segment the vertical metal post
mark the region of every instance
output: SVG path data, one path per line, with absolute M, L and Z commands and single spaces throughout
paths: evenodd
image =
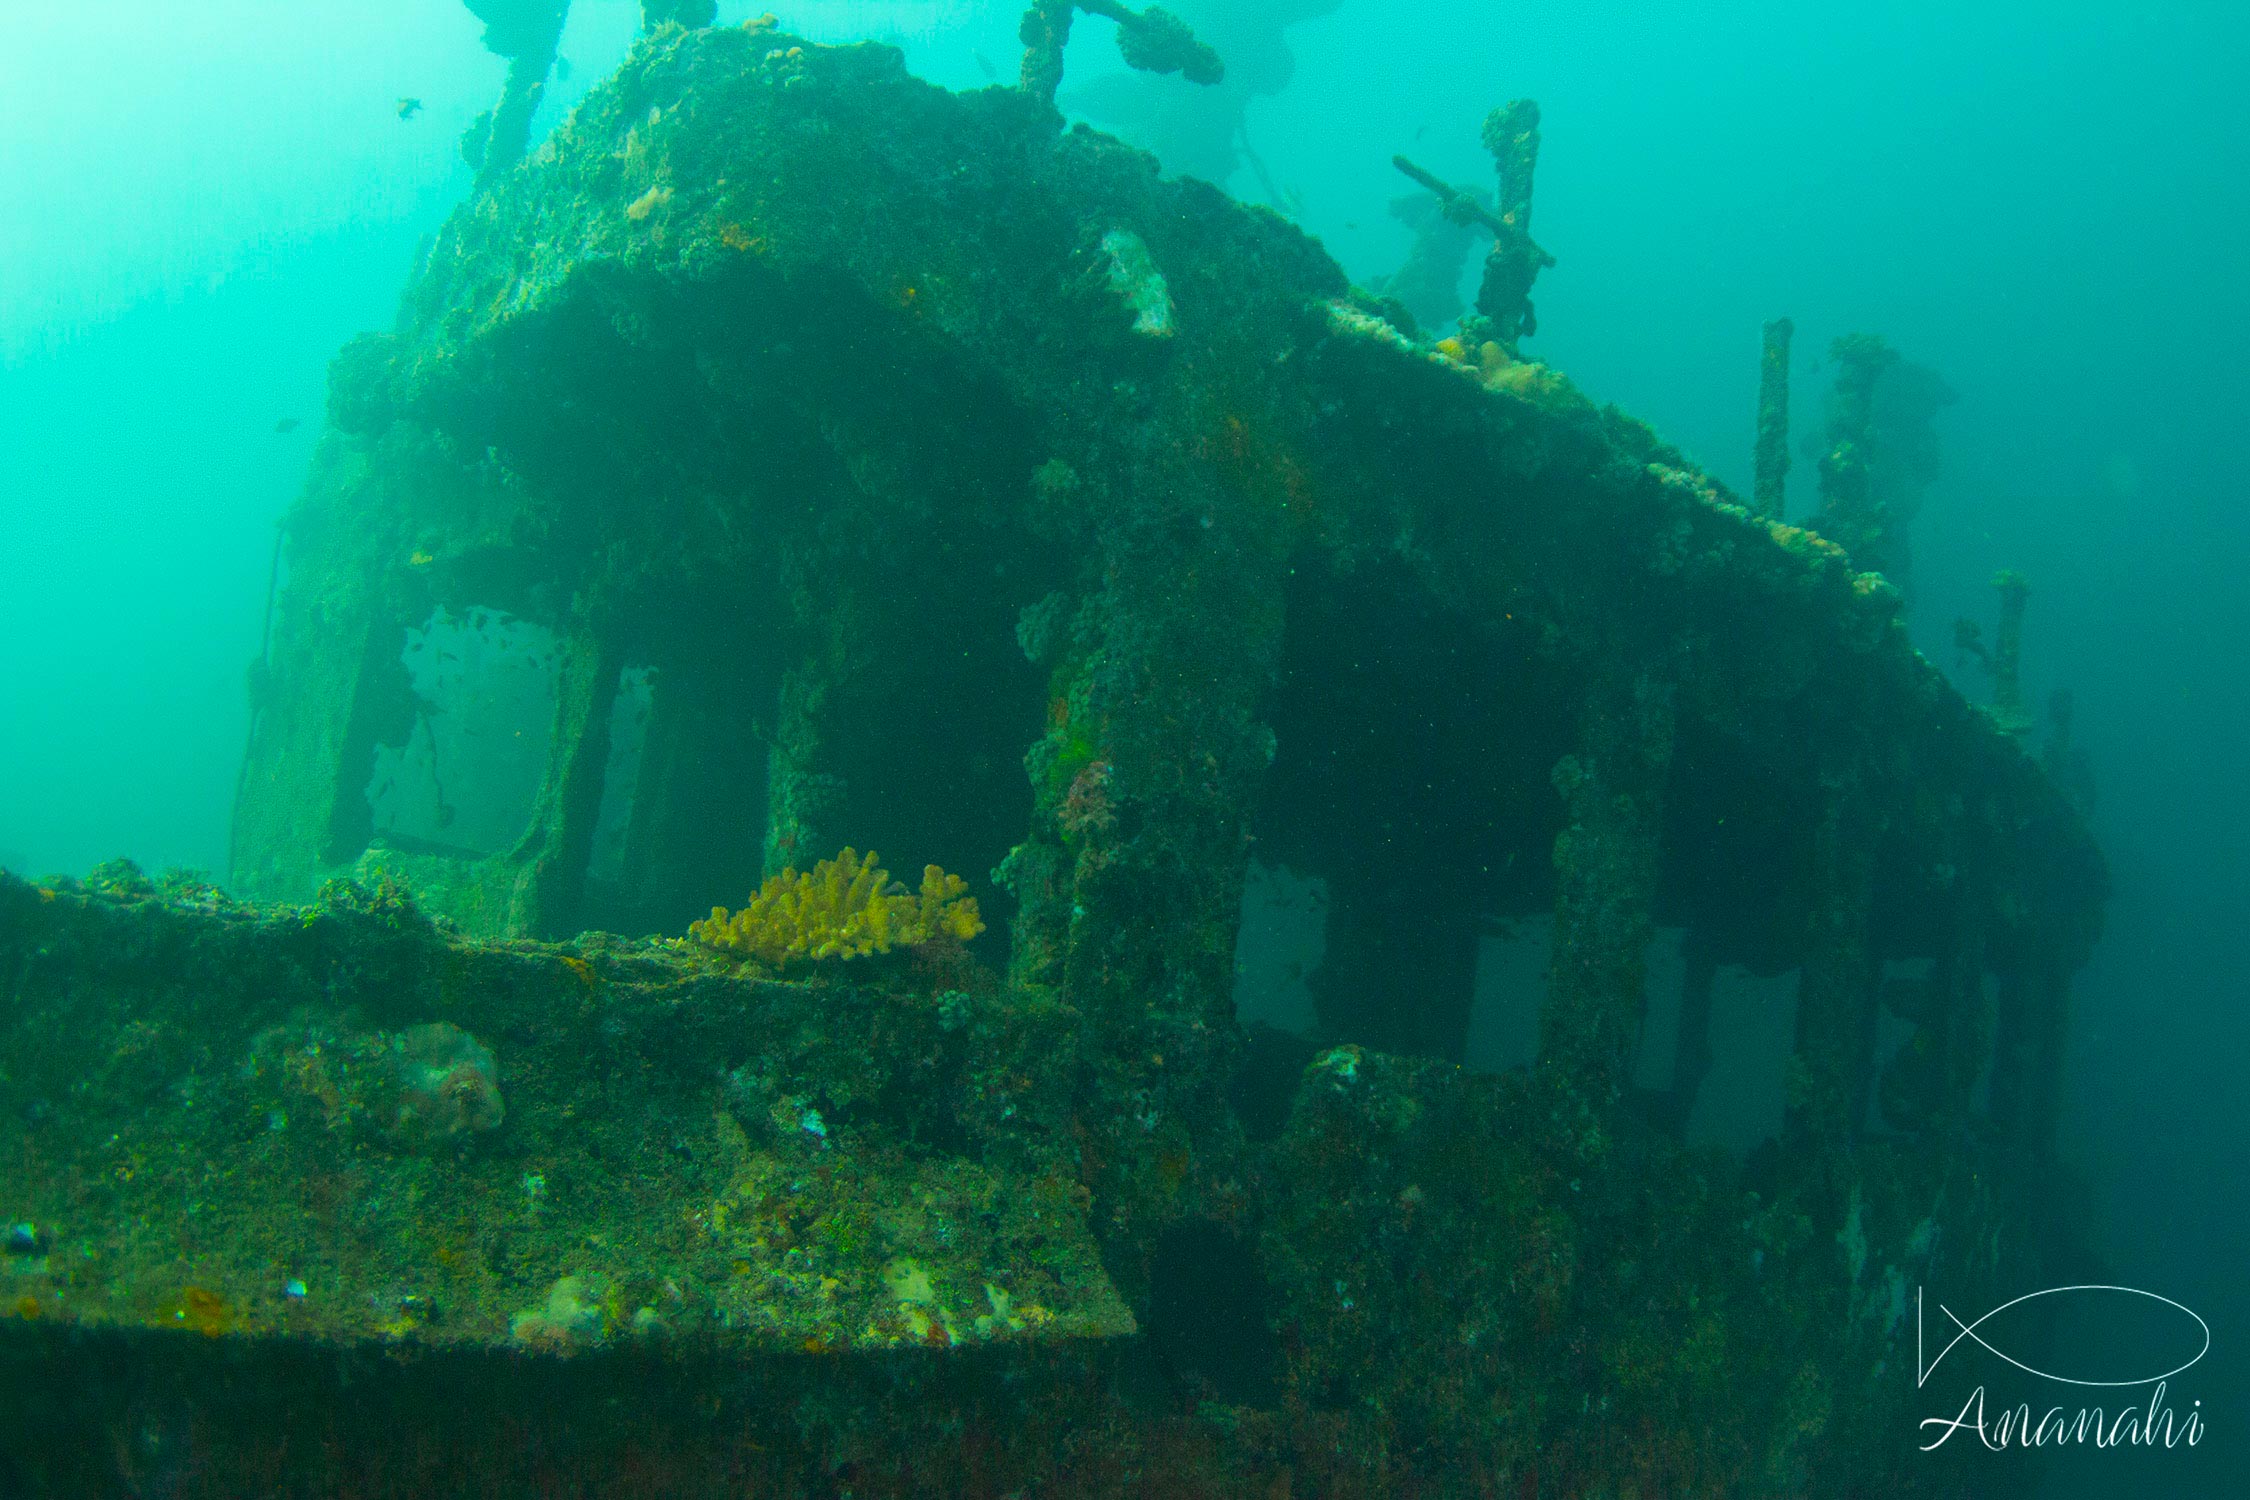
M 1794 326 L 1791 319 L 1783 317 L 1764 324 L 1754 458 L 1754 508 L 1759 514 L 1779 520 L 1785 513 L 1785 478 L 1791 462 L 1788 446 L 1790 357 Z

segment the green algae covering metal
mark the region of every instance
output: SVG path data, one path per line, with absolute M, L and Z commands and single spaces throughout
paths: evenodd
M 9 1411 L 57 1435 L 16 1469 L 52 1490 L 418 1492 L 1634 1496 L 1955 1493 L 1972 1480 L 1911 1459 L 1909 1289 L 1938 1276 L 1963 1296 L 2037 1273 L 2067 983 L 2097 936 L 2106 877 L 2080 821 L 2001 724 L 1964 702 L 1907 643 L 1894 589 L 1823 538 L 1755 514 L 1642 427 L 1505 349 L 1426 343 L 1299 233 L 1005 88 L 958 96 L 914 81 L 886 48 L 818 48 L 758 27 L 657 34 L 544 145 L 459 212 L 419 266 L 395 331 L 354 342 L 334 366 L 330 431 L 296 512 L 235 824 L 234 893 L 106 871 L 84 885 L 0 883 L 0 1213 L 25 1225 L 0 1326 Z M 968 874 L 991 929 L 968 946 L 761 974 L 684 939 L 688 923 L 849 845 Z M 1665 1088 L 1632 1079 L 1655 928 L 1684 928 L 1713 969 L 1800 974 L 1785 1127 L 1745 1161 L 1681 1142 L 1710 1053 L 1687 1024 Z M 1252 855 L 1327 882 L 1326 965 L 1311 1039 L 1247 1038 L 1233 1012 L 1236 935 Z M 1499 1077 L 1463 1072 L 1479 924 L 1553 914 L 1538 1063 Z
M 1057 1016 L 977 996 L 737 979 L 681 940 L 482 945 L 441 933 L 399 895 L 340 884 L 311 908 L 243 909 L 208 891 L 183 896 L 109 869 L 83 890 L 5 882 L 9 958 L 17 973 L 8 1072 L 37 1123 L 11 1140 L 9 1213 L 36 1226 L 37 1254 L 13 1256 L 7 1285 L 17 1316 L 84 1327 L 181 1325 L 208 1334 L 575 1350 L 628 1340 L 750 1353 L 1116 1335 L 1135 1326 L 1100 1268 L 1077 1186 L 1058 1158 Z

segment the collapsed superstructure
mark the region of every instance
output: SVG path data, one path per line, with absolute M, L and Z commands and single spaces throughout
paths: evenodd
M 48 1113 L 21 1129 L 25 1222 L 54 1226 L 7 1341 L 14 1370 L 106 1356 L 53 1330 L 187 1325 L 268 1351 L 275 1381 L 305 1381 L 305 1346 L 435 1350 L 377 1377 L 392 1422 L 324 1415 L 325 1450 L 380 1473 L 423 1400 L 563 1400 L 587 1489 L 727 1474 L 807 1493 L 1115 1493 L 1536 1494 L 1891 1493 L 1910 1447 L 1907 1288 L 1987 1285 L 2035 1255 L 2069 980 L 2097 936 L 2105 875 L 2080 820 L 2016 743 L 1909 647 L 1892 588 L 1821 537 L 1754 512 L 1635 422 L 1507 350 L 1468 360 L 1422 341 L 1297 230 L 1005 89 L 948 94 L 878 47 L 821 48 L 757 27 L 659 34 L 531 158 L 459 212 L 419 267 L 397 327 L 338 358 L 328 435 L 289 537 L 237 819 L 232 890 L 281 912 L 135 882 L 0 887 L 0 952 L 15 989 L 3 1091 Z M 676 938 L 693 918 L 849 844 L 971 875 L 992 928 L 965 957 L 750 979 Z M 1681 1141 L 1709 1060 L 1710 988 L 1723 970 L 1798 975 L 1784 1127 L 1745 1161 Z M 1301 1043 L 1244 1040 L 1233 995 L 1245 882 L 1254 867 L 1320 881 L 1327 893 L 1314 1025 Z M 1464 1072 L 1481 934 L 1533 915 L 1553 922 L 1535 1064 L 1499 1075 Z M 1689 957 L 1668 1078 L 1636 1081 L 1653 932 L 1682 928 Z M 101 1399 L 190 1402 L 204 1342 L 177 1336 L 145 1368 L 191 1372 Z M 206 1447 L 285 1468 L 271 1443 L 204 1429 Z M 415 1472 L 527 1474 L 490 1450 Z M 524 1348 L 580 1353 L 559 1367 L 473 1362 Z M 616 1361 L 663 1371 L 608 1397 Z M 157 1060 L 115 1080 L 121 1036 Z

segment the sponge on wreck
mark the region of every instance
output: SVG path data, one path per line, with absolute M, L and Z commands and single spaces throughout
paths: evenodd
M 985 930 L 978 907 L 961 877 L 928 865 L 919 892 L 910 892 L 879 866 L 873 850 L 862 856 L 848 846 L 836 859 L 820 861 L 808 875 L 789 868 L 769 879 L 745 907 L 733 913 L 715 907 L 710 918 L 691 923 L 689 937 L 714 948 L 778 967 L 791 963 L 886 953 L 894 946 L 918 947 L 944 938 L 963 943 Z

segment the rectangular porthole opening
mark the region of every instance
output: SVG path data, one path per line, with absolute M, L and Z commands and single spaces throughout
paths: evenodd
M 1329 897 L 1325 880 L 1253 858 L 1246 871 L 1234 967 L 1235 1017 L 1245 1027 L 1270 1027 L 1299 1036 L 1311 1036 L 1317 1023 L 1310 979 L 1319 969 L 1325 949 L 1325 927 Z
M 647 747 L 654 692 L 654 669 L 630 666 L 622 669 L 610 714 L 602 793 L 588 860 L 588 880 L 614 886 L 625 877 L 628 840 Z
M 1696 1092 L 1683 1132 L 1689 1145 L 1716 1147 L 1740 1158 L 1781 1133 L 1787 1104 L 1787 1081 L 1794 1052 L 1799 975 L 1797 970 L 1769 976 L 1730 966 L 1718 969 L 1712 987 L 1708 1028 L 1709 1068 Z
M 558 639 L 547 627 L 484 607 L 456 611 L 440 606 L 422 626 L 407 629 L 401 656 L 413 699 L 413 715 L 402 743 L 377 743 L 365 792 L 377 841 L 410 851 L 484 857 L 505 851 L 524 836 L 546 777 L 558 695 Z
M 1482 619 L 1429 595 L 1422 579 L 1394 566 L 1335 576 L 1309 566 L 1292 576 L 1278 677 L 1264 709 L 1276 747 L 1255 822 L 1259 859 L 1245 894 L 1236 1010 L 1247 1026 L 1265 1008 L 1286 1007 L 1320 1045 L 1353 1044 L 1389 1053 L 1464 1062 L 1471 1052 L 1485 947 L 1509 922 L 1552 904 L 1551 848 L 1560 813 L 1550 771 L 1562 751 L 1567 687 L 1527 630 L 1507 620 Z M 1323 892 L 1317 946 L 1304 933 L 1305 913 L 1286 919 L 1263 910 L 1280 869 Z M 1300 972 L 1267 973 L 1256 960 L 1284 925 Z
M 1548 991 L 1552 958 L 1553 920 L 1551 914 L 1542 913 L 1490 925 L 1480 940 L 1465 1062 L 1473 1070 L 1494 1073 L 1529 1067 L 1537 1060 L 1541 1014 Z

